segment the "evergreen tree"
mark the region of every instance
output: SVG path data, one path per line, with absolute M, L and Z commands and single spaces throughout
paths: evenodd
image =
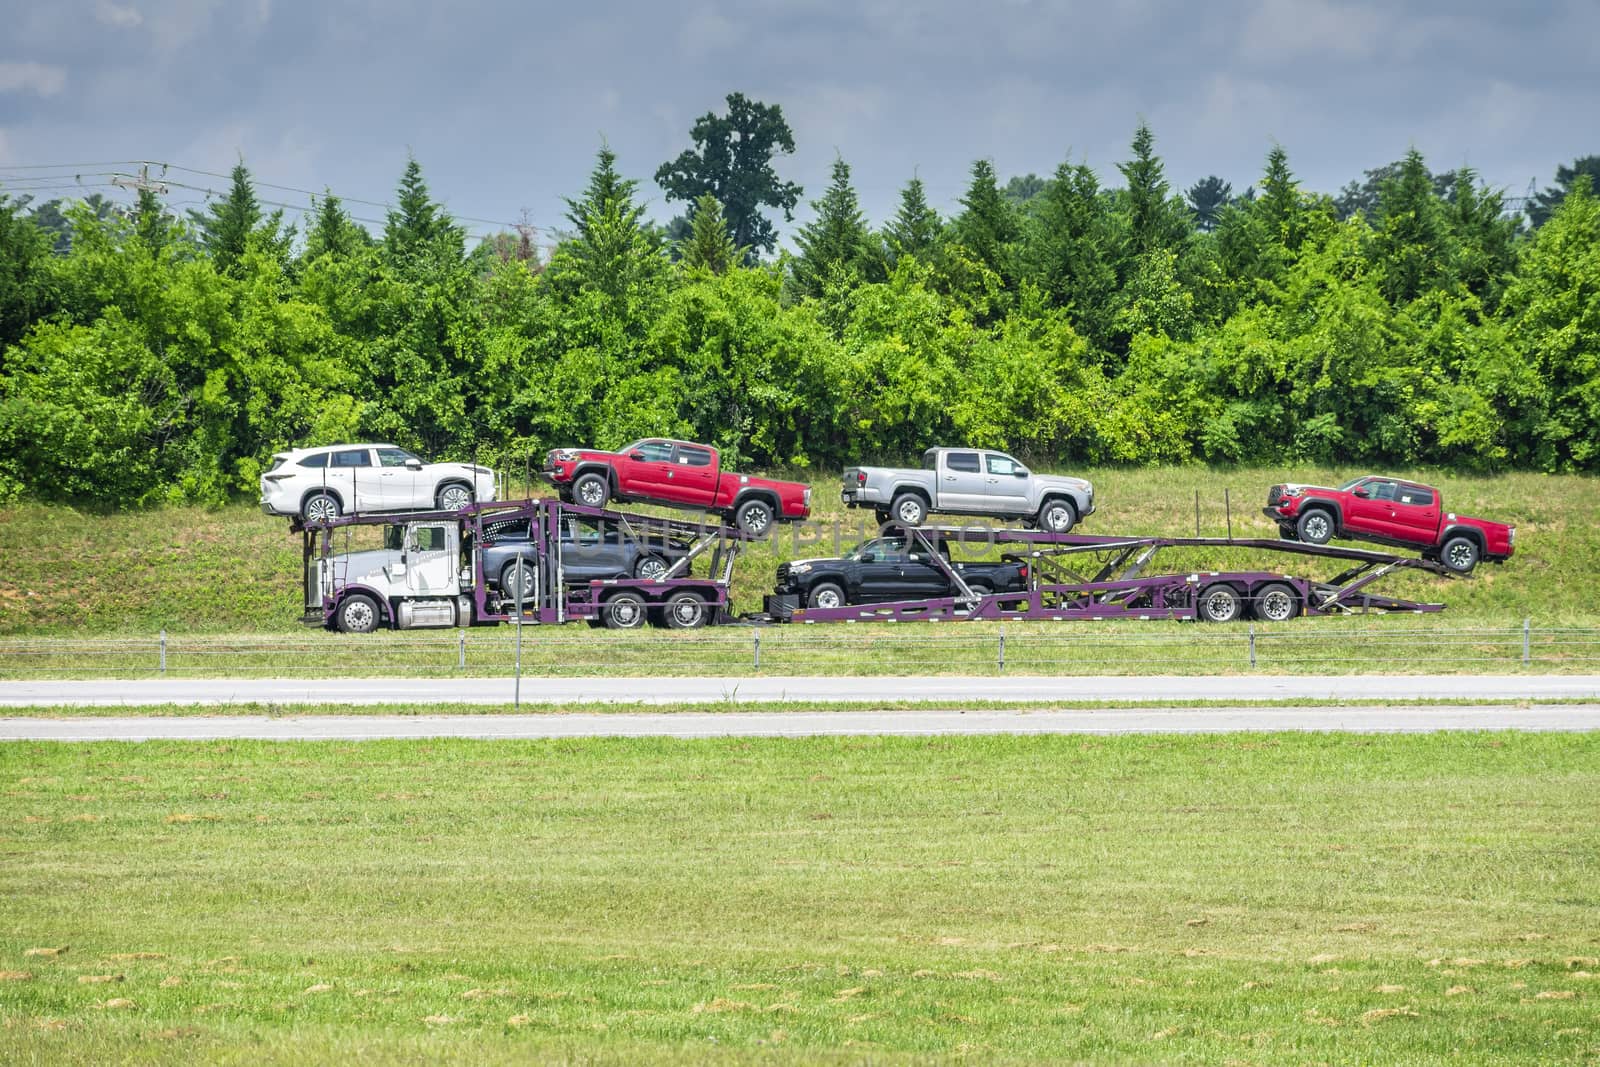
M 460 260 L 465 252 L 465 234 L 439 205 L 432 200 L 417 160 L 410 156 L 398 188 L 397 209 L 388 212 L 384 238 L 384 252 L 392 263 L 401 263 L 428 250 Z
M 326 254 L 339 258 L 346 258 L 369 240 L 364 230 L 354 222 L 344 210 L 338 197 L 326 189 L 308 228 L 303 260 L 310 261 Z
M 1445 206 L 1444 215 L 1455 240 L 1456 261 L 1453 274 L 1492 311 L 1496 307 L 1507 280 L 1515 266 L 1515 241 L 1519 225 L 1517 220 L 1505 213 L 1503 193 L 1479 184 L 1476 172 L 1464 166 L 1453 175 L 1452 193 Z
M 165 246 L 170 238 L 172 220 L 161 200 L 149 189 L 139 188 L 134 213 L 136 235 L 153 251 L 158 251 Z
M 1014 258 L 1016 242 L 1020 236 L 1020 223 L 1016 210 L 1000 190 L 992 163 L 984 158 L 973 163 L 968 189 L 960 201 L 964 209 L 954 220 L 952 225 L 953 237 L 985 266 L 1008 284 L 1015 280 Z
M 1373 257 L 1382 270 L 1381 291 L 1395 306 L 1413 300 L 1429 289 L 1446 286 L 1452 279 L 1456 248 L 1435 187 L 1435 183 L 1420 153 L 1414 147 L 1400 164 L 1397 175 L 1383 184 L 1378 205 L 1377 231 L 1372 245 Z
M 697 199 L 691 219 L 691 229 L 689 237 L 679 245 L 680 260 L 686 269 L 703 270 L 716 275 L 724 274 L 743 260 L 743 251 L 734 244 L 722 214 L 721 206 L 715 197 L 708 193 Z
M 1155 154 L 1153 134 L 1146 123 L 1140 122 L 1131 145 L 1133 158 L 1117 166 L 1128 184 L 1122 197 L 1133 257 L 1137 257 L 1159 249 L 1177 248 L 1187 238 L 1191 229 L 1189 211 L 1183 203 L 1171 197 L 1162 162 Z
M 1305 237 L 1307 221 L 1299 188 L 1288 165 L 1286 150 L 1275 144 L 1269 153 L 1259 196 L 1252 206 L 1265 224 L 1268 232 L 1276 241 L 1291 252 L 1298 251 Z
M 1570 165 L 1559 165 L 1556 172 L 1556 184 L 1531 198 L 1526 205 L 1526 212 L 1533 227 L 1540 227 L 1561 203 L 1581 176 L 1588 176 L 1592 188 L 1600 187 L 1600 156 L 1593 155 L 1578 158 Z
M 930 262 L 937 252 L 942 232 L 942 223 L 938 214 L 927 202 L 923 182 L 915 176 L 902 191 L 900 206 L 895 216 L 884 229 L 882 236 L 887 252 L 889 265 L 892 266 L 905 256 L 912 256 L 924 262 Z
M 260 207 L 254 192 L 249 172 L 241 160 L 232 170 L 229 191 L 222 199 L 212 204 L 206 214 L 191 210 L 190 215 L 198 227 L 202 245 L 210 256 L 217 273 L 236 274 L 251 234 L 262 221 Z
M 621 178 L 615 167 L 616 156 L 608 146 L 602 146 L 584 196 L 576 200 L 569 199 L 567 216 L 575 236 L 560 247 L 562 269 L 556 275 L 613 298 L 623 298 L 640 283 L 662 280 L 667 265 L 657 232 L 643 224 L 644 208 L 633 200 L 638 182 Z
M 827 283 L 834 278 L 860 281 L 869 251 L 869 233 L 850 179 L 850 167 L 836 156 L 830 185 L 822 198 L 812 204 L 817 216 L 813 221 L 800 229 L 796 241 L 800 253 L 792 265 L 792 282 L 795 293 L 800 296 L 821 296 Z
M 686 151 L 656 170 L 655 179 L 670 200 L 694 201 L 708 193 L 719 199 L 734 245 L 748 249 L 750 254 L 775 248 L 777 234 L 772 222 L 762 214 L 762 207 L 781 208 L 788 222 L 803 190 L 797 183 L 781 181 L 771 163 L 774 153 L 792 154 L 795 150 L 793 135 L 778 105 L 765 105 L 736 92 L 727 96 L 728 115 L 708 113 L 697 120 L 690 134 L 697 148 Z
M 50 236 L 30 219 L 22 217 L 17 207 L 0 191 L 0 369 L 4 369 L 6 348 L 17 342 L 32 325 L 47 314 L 53 302 L 47 272 L 52 251 Z
M 1216 175 L 1211 175 L 1195 183 L 1185 194 L 1185 198 L 1193 214 L 1197 228 L 1204 232 L 1210 232 L 1216 228 L 1223 210 L 1232 200 L 1231 184 Z
M 1101 194 L 1096 177 L 1088 165 L 1061 163 L 1036 203 L 1036 209 L 1025 229 L 1021 255 L 1026 278 L 1039 288 L 1053 305 L 1069 310 L 1078 329 L 1099 347 L 1107 346 L 1112 331 L 1113 301 L 1117 286 L 1115 237 L 1105 198 Z

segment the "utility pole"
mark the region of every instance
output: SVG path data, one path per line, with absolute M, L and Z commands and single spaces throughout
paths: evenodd
M 141 165 L 140 172 L 137 177 L 127 175 L 117 174 L 112 177 L 112 184 L 115 186 L 165 195 L 169 193 L 169 188 L 164 182 L 150 179 L 150 165 L 147 161 Z M 166 169 L 163 165 L 162 171 L 163 175 Z

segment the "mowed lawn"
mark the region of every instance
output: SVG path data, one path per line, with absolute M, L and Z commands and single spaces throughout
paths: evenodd
M 457 743 L 4 745 L 0 758 L 0 1061 L 397 1062 L 433 1057 L 469 1062 L 902 1062 L 920 1060 L 1267 1063 L 1592 1063 L 1600 1054 L 1600 828 L 1600 736 L 1503 734 L 1384 737 L 1301 735 Z

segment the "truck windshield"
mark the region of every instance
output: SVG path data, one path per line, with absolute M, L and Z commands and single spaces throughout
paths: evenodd
M 899 555 L 904 550 L 904 541 L 898 538 L 879 538 L 861 543 L 847 555 L 847 559 L 858 561 L 866 554 L 871 554 L 880 559 Z
M 1344 492 L 1348 492 L 1358 485 L 1367 480 L 1368 476 L 1360 476 L 1345 483 L 1339 487 L 1339 491 Z

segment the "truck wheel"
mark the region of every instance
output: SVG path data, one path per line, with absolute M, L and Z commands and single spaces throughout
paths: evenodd
M 346 598 L 340 605 L 336 613 L 336 622 L 339 630 L 344 633 L 359 634 L 371 633 L 377 628 L 379 621 L 379 613 L 376 603 L 368 596 L 357 594 Z
M 807 606 L 813 608 L 834 608 L 846 606 L 846 599 L 843 589 L 835 583 L 829 582 L 822 582 L 812 587 L 807 598 Z
M 670 569 L 667 563 L 660 556 L 652 555 L 647 555 L 640 558 L 634 568 L 634 576 L 640 579 L 654 581 L 661 581 Z
M 1075 508 L 1071 502 L 1058 499 L 1054 499 L 1046 502 L 1041 508 L 1037 519 L 1039 527 L 1048 532 L 1059 534 L 1065 534 L 1071 531 L 1077 520 Z
M 306 522 L 326 522 L 339 517 L 341 510 L 338 500 L 331 494 L 324 492 L 318 492 L 307 498 L 302 505 L 302 516 Z
M 927 517 L 927 505 L 922 497 L 914 493 L 903 493 L 895 497 L 891 505 L 892 519 L 908 526 L 920 526 Z
M 642 597 L 637 594 L 629 592 L 621 592 L 607 600 L 601 609 L 605 624 L 609 629 L 626 630 L 636 629 L 644 625 L 647 617 L 646 606 Z
M 1271 583 L 1260 588 L 1256 593 L 1254 599 L 1254 612 L 1256 617 L 1264 621 L 1281 622 L 1295 618 L 1300 613 L 1300 603 L 1299 598 L 1291 587 L 1280 583 Z
M 1196 602 L 1197 614 L 1202 621 L 1221 623 L 1236 621 L 1242 613 L 1241 599 L 1238 594 L 1231 586 L 1219 583 L 1202 590 Z
M 1475 541 L 1465 536 L 1455 536 L 1447 540 L 1441 550 L 1440 557 L 1446 568 L 1455 573 L 1466 575 L 1473 571 L 1479 559 L 1479 550 Z
M 609 500 L 610 488 L 607 478 L 599 473 L 590 472 L 582 475 L 573 483 L 572 492 L 573 500 L 580 505 L 595 508 L 603 508 Z
M 981 597 L 992 595 L 993 590 L 986 582 L 967 582 L 968 587 L 974 595 Z
M 1333 517 L 1325 508 L 1315 508 L 1305 512 L 1300 516 L 1296 528 L 1299 540 L 1313 545 L 1324 545 L 1334 538 L 1335 529 Z
M 459 483 L 449 483 L 439 489 L 436 498 L 436 503 L 439 510 L 448 511 L 458 511 L 473 503 L 473 492 L 469 487 Z
M 765 535 L 771 528 L 774 517 L 773 509 L 766 501 L 759 499 L 751 499 L 740 505 L 735 513 L 735 524 L 741 532 L 751 536 L 759 537 Z
M 519 584 L 521 588 L 521 601 L 524 606 L 531 604 L 535 596 L 536 572 L 531 565 L 519 560 L 514 560 L 503 569 L 500 575 L 499 584 L 502 595 L 510 601 L 516 601 Z
M 669 598 L 663 610 L 663 620 L 668 629 L 680 630 L 693 629 L 703 626 L 706 622 L 708 613 L 705 601 L 697 594 L 690 592 L 682 592 Z

